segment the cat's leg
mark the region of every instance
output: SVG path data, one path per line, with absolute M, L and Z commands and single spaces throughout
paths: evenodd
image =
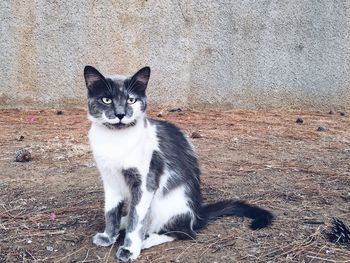
M 106 184 L 104 185 L 105 199 L 105 228 L 104 232 L 96 234 L 93 238 L 93 243 L 98 246 L 109 246 L 115 242 L 118 236 L 119 231 L 120 227 L 122 210 L 123 206 L 123 199 L 117 191 Z
M 147 231 L 149 217 L 149 213 L 148 213 L 153 194 L 149 192 L 142 193 L 142 195 L 138 204 L 134 207 L 130 209 L 127 228 L 126 229 L 126 235 L 124 240 L 124 244 L 119 248 L 116 255 L 119 260 L 125 261 L 132 260 L 136 259 L 139 255 L 141 251 L 142 246 L 142 242 L 144 238 Z
M 164 234 L 172 237 L 178 240 L 182 240 L 195 239 L 196 235 L 196 233 L 193 228 L 193 223 L 194 219 L 193 216 L 193 212 L 189 212 L 181 214 L 180 214 L 173 217 L 166 223 L 158 233 L 159 234 Z
M 160 235 L 164 234 L 168 236 L 172 237 L 176 239 L 191 239 L 195 238 L 196 234 L 193 228 L 196 222 L 197 214 L 193 209 L 194 205 L 190 205 L 191 203 L 186 194 L 186 188 L 183 186 L 179 186 L 166 193 L 165 197 L 163 190 L 157 191 L 152 202 L 152 206 L 151 209 L 152 213 L 151 215 L 152 221 L 149 229 L 149 233 L 156 233 Z
M 168 242 L 174 241 L 176 239 L 173 237 L 169 236 L 165 234 L 161 234 L 151 233 L 144 241 L 143 239 L 142 245 L 142 249 L 145 249 L 162 244 Z
M 141 182 L 141 176 L 136 169 L 130 169 L 126 171 L 127 175 L 124 175 L 128 178 L 137 178 L 130 182 L 129 182 L 131 189 L 132 194 L 130 208 L 128 216 L 128 221 L 126 229 L 126 234 L 123 245 L 119 247 L 116 256 L 119 260 L 125 261 L 132 260 L 136 259 L 139 255 L 141 251 L 142 246 L 142 242 L 144 238 L 147 231 L 148 225 L 150 220 L 149 215 L 150 215 L 149 210 L 154 195 L 154 191 L 150 191 L 146 188 L 146 184 Z
M 123 216 L 122 218 L 121 216 L 120 226 L 120 230 L 126 230 L 127 225 L 128 221 L 128 217 L 127 216 Z
M 142 243 L 142 249 L 148 248 L 168 242 L 170 242 L 179 239 L 185 240 L 188 239 L 194 239 L 196 235 L 195 231 L 193 229 L 192 224 L 193 220 L 192 213 L 188 212 L 189 213 L 180 214 L 172 217 L 162 228 L 158 233 L 153 233 L 148 236 Z

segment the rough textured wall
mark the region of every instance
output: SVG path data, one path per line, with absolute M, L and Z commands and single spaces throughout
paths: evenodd
M 149 88 L 149 95 L 151 102 L 170 107 L 175 105 L 188 106 L 202 105 L 227 106 L 246 108 L 297 108 L 301 107 L 317 109 L 340 108 L 350 108 L 350 1 L 344 0 L 142 0 L 121 1 L 34 0 L 2 0 L 0 4 L 0 21 L 1 25 L 0 46 L 0 102 L 2 106 L 39 105 L 51 107 L 66 103 L 84 107 L 86 93 L 82 73 L 84 65 L 91 63 L 105 73 L 132 73 L 144 65 L 150 65 L 153 71 Z

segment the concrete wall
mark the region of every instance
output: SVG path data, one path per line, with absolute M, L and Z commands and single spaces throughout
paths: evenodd
M 153 71 L 149 88 L 150 103 L 171 107 L 176 105 L 190 107 L 199 105 L 226 106 L 245 108 L 306 108 L 310 109 L 350 108 L 350 1 L 344 0 L 142 0 L 121 1 L 39 0 L 2 0 L 0 4 L 0 21 L 1 25 L 0 46 L 0 103 L 2 107 L 15 106 L 41 106 L 56 107 L 63 104 L 84 107 L 86 94 L 82 73 L 83 67 L 87 64 L 94 65 L 105 73 L 132 73 L 144 65 L 150 65 Z

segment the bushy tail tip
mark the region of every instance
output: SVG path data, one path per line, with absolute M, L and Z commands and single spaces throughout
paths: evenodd
M 253 220 L 250 226 L 251 229 L 255 230 L 267 227 L 271 225 L 273 221 L 274 217 L 272 213 L 262 208 L 256 206 L 250 205 L 242 201 L 229 200 L 221 201 L 212 204 L 208 204 L 202 207 L 200 219 L 198 221 L 196 229 L 203 228 L 207 224 L 208 220 L 213 219 L 220 217 L 227 216 L 234 216 L 245 217 L 249 218 Z

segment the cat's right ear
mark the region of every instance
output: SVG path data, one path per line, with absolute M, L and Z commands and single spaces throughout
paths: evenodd
M 105 81 L 105 79 L 104 77 L 98 70 L 91 66 L 87 65 L 84 69 L 84 74 L 86 86 L 89 90 L 92 90 L 96 84 L 100 81 Z

